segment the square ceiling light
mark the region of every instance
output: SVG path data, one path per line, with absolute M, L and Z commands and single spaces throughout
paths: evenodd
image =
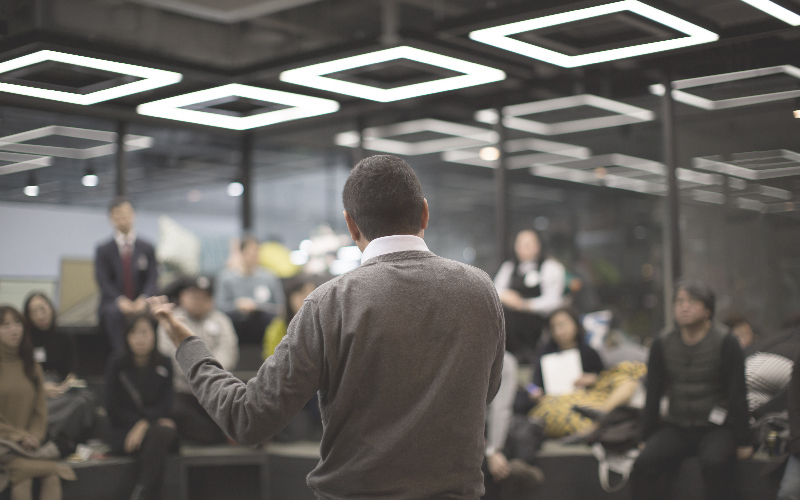
M 0 63 L 0 91 L 82 105 L 88 105 L 150 90 L 179 82 L 183 78 L 180 73 L 101 59 L 48 50 L 43 50 Z M 84 93 L 59 90 L 15 83 L 3 82 L 3 75 L 24 68 L 47 62 L 55 62 L 138 78 L 138 80 Z M 14 82 L 21 82 L 16 78 Z
M 113 154 L 117 151 L 116 141 L 118 136 L 116 132 L 111 132 L 53 125 L 0 138 L 0 149 L 22 153 L 63 157 L 78 159 L 88 159 Z M 25 142 L 45 138 L 51 136 L 64 136 L 89 141 L 104 142 L 105 144 L 81 149 L 77 148 L 31 144 Z M 125 151 L 132 151 L 151 147 L 153 143 L 152 137 L 127 134 L 124 139 Z
M 591 157 L 591 150 L 584 147 L 540 139 L 530 138 L 524 138 L 505 141 L 503 148 L 506 153 L 519 153 L 529 151 L 535 151 L 536 153 L 507 156 L 505 162 L 505 168 L 510 169 L 528 168 L 535 164 L 549 163 L 577 159 L 587 159 Z M 491 168 L 495 168 L 497 164 L 493 161 L 481 158 L 481 150 L 476 148 L 454 150 L 442 152 L 442 160 L 452 162 Z
M 666 166 L 659 162 L 620 154 L 597 155 L 588 159 L 538 164 L 531 167 L 530 171 L 532 175 L 595 185 L 601 185 L 644 193 L 664 195 L 667 191 Z M 678 168 L 676 172 L 680 188 L 721 185 L 723 181 L 722 176 Z
M 338 111 L 340 105 L 336 101 L 286 92 L 239 84 L 229 84 L 218 87 L 189 93 L 139 105 L 136 110 L 140 114 L 198 124 L 237 130 L 245 130 L 303 118 L 321 115 Z M 230 113 L 222 114 L 211 108 L 229 102 L 232 98 L 242 98 L 262 103 L 262 108 L 248 114 Z
M 366 128 L 363 132 L 363 142 L 357 131 L 351 131 L 338 134 L 334 138 L 336 145 L 351 147 L 358 147 L 359 143 L 365 149 L 409 156 L 442 152 L 457 149 L 494 145 L 498 140 L 498 134 L 494 131 L 478 127 L 428 118 L 382 126 Z M 400 140 L 392 137 L 426 133 L 439 136 L 450 136 L 417 141 Z
M 468 35 L 471 39 L 532 58 L 563 67 L 570 68 L 626 58 L 685 47 L 718 40 L 718 35 L 706 29 L 678 17 L 636 0 L 622 0 L 602 5 L 584 8 L 474 31 Z M 686 35 L 682 37 L 577 55 L 569 55 L 515 39 L 514 35 L 573 22 L 626 11 L 636 14 Z
M 800 79 L 800 69 L 790 65 L 779 66 L 687 79 L 672 82 L 672 97 L 677 101 L 707 110 L 715 110 L 768 102 L 785 99 L 800 97 L 800 90 L 793 90 L 718 100 L 712 100 L 680 90 L 735 81 L 777 74 L 783 74 Z M 656 84 L 649 87 L 651 94 L 663 96 L 665 92 L 664 84 Z
M 285 71 L 280 74 L 280 79 L 283 81 L 327 91 L 380 102 L 389 102 L 484 84 L 503 80 L 507 77 L 503 71 L 483 65 L 408 46 L 399 46 Z M 409 60 L 458 73 L 458 75 L 391 88 L 381 88 L 335 78 L 326 75 L 388 62 L 402 60 Z
M 14 153 L 0 152 L 0 161 L 4 164 L 0 164 L 0 175 L 8 174 L 30 170 L 49 166 L 53 163 L 51 157 L 34 156 Z
M 655 116 L 652 111 L 609 99 L 589 94 L 578 95 L 507 106 L 502 109 L 503 123 L 506 127 L 542 135 L 556 135 L 638 123 L 654 120 Z M 552 123 L 548 123 L 533 120 L 524 116 L 577 107 L 586 106 L 600 109 L 616 113 L 615 115 L 581 119 Z M 475 120 L 486 123 L 496 123 L 498 118 L 496 110 L 489 109 L 475 112 Z
M 800 154 L 786 150 L 769 151 L 733 154 L 730 160 L 726 160 L 721 156 L 700 157 L 692 159 L 694 167 L 703 170 L 720 173 L 749 180 L 758 180 L 800 175 Z
M 741 0 L 766 13 L 791 25 L 796 26 L 800 25 L 800 15 L 781 6 L 770 0 Z

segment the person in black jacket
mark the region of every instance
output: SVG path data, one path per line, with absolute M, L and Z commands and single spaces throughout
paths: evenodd
M 714 294 L 707 285 L 698 281 L 682 281 L 677 284 L 674 299 L 674 315 L 677 326 L 655 339 L 650 352 L 647 381 L 647 398 L 643 413 L 641 453 L 634 465 L 631 479 L 633 500 L 661 498 L 670 490 L 658 484 L 660 478 L 674 474 L 685 457 L 696 455 L 700 463 L 704 485 L 704 499 L 711 500 L 733 498 L 732 477 L 736 458 L 745 459 L 753 454 L 753 437 L 748 426 L 749 417 L 747 405 L 743 355 L 737 339 L 723 326 L 713 322 L 715 302 Z M 664 418 L 660 418 L 660 402 L 665 394 L 669 400 L 669 408 Z
M 144 500 L 160 498 L 160 490 L 164 465 L 168 453 L 177 451 L 178 445 L 176 426 L 170 417 L 173 400 L 172 365 L 170 359 L 160 354 L 156 348 L 156 336 L 152 319 L 144 314 L 130 319 L 125 330 L 125 349 L 109 362 L 106 377 L 106 406 L 111 424 L 110 443 L 113 454 L 134 454 L 138 456 L 140 467 L 139 478 L 130 500 Z
M 56 325 L 56 315 L 54 307 L 46 295 L 40 292 L 34 292 L 26 299 L 24 307 L 24 318 L 30 330 L 35 359 L 42 367 L 45 377 L 43 388 L 47 396 L 48 418 L 48 437 L 57 444 L 62 457 L 66 456 L 74 452 L 78 444 L 87 438 L 93 426 L 95 418 L 96 397 L 94 393 L 83 386 L 76 376 L 74 364 L 75 358 L 74 344 L 70 336 L 58 332 Z
M 134 229 L 135 212 L 130 201 L 122 196 L 113 200 L 109 207 L 109 216 L 115 231 L 112 239 L 97 247 L 95 258 L 95 276 L 101 295 L 98 313 L 98 317 L 103 329 L 109 338 L 113 351 L 120 351 L 124 346 L 123 331 L 127 317 L 144 313 L 147 307 L 145 298 L 155 294 L 158 275 L 154 248 L 150 243 L 138 238 Z
M 779 489 L 776 500 L 800 500 L 800 370 L 797 365 L 800 361 L 800 350 L 795 357 L 789 387 L 788 404 L 790 436 L 787 450 L 790 454 Z

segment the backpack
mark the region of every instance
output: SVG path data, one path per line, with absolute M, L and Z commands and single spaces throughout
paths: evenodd
M 601 485 L 606 492 L 611 493 L 621 490 L 628 481 L 634 463 L 639 454 L 638 446 L 641 436 L 641 409 L 625 406 L 620 406 L 598 419 L 598 428 L 589 435 L 587 441 L 592 447 L 592 451 L 599 463 L 598 472 Z M 622 475 L 621 481 L 615 486 L 610 485 L 610 471 Z

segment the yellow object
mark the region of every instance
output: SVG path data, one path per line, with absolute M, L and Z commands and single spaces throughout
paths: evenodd
M 271 271 L 280 278 L 288 278 L 293 276 L 300 271 L 300 267 L 293 264 L 290 259 L 290 250 L 283 245 L 277 242 L 267 242 L 261 244 L 259 248 L 259 262 L 265 268 Z
M 600 409 L 614 390 L 622 384 L 629 381 L 641 379 L 647 372 L 646 365 L 638 362 L 624 361 L 607 370 L 601 372 L 595 385 L 585 390 L 578 390 L 573 393 L 555 396 L 545 395 L 530 413 L 530 417 L 535 417 L 545 420 L 545 435 L 549 438 L 558 438 L 574 434 L 590 431 L 595 423 L 591 420 L 572 410 L 573 405 L 594 409 Z
M 287 323 L 282 317 L 278 316 L 273 319 L 267 327 L 263 339 L 263 345 L 262 358 L 265 359 L 274 354 L 275 349 L 280 342 L 287 333 Z

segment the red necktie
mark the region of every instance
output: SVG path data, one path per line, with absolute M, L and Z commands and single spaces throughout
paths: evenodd
M 126 243 L 123 247 L 121 257 L 122 261 L 123 281 L 123 291 L 125 296 L 131 300 L 135 300 L 135 292 L 133 280 L 131 264 L 132 256 L 132 249 L 130 244 Z

